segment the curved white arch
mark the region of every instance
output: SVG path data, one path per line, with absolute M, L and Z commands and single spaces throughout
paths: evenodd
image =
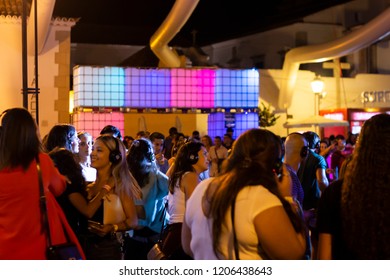
M 162 24 L 158 29 L 153 35 L 150 40 L 150 45 L 151 49 L 164 65 L 166 67 L 180 67 L 180 60 L 178 55 L 172 50 L 170 48 L 168 44 L 180 30 L 186 22 L 198 4 L 199 0 L 176 0 L 176 1 L 170 12 L 167 17 Z
M 49 29 L 56 0 L 39 0 L 37 3 L 37 31 L 38 35 L 37 44 L 37 49 L 38 54 L 42 52 L 46 41 Z M 31 6 L 30 14 L 27 27 L 27 38 L 28 54 L 34 55 L 35 49 L 35 43 L 34 39 L 35 35 L 34 26 L 35 17 L 34 10 L 34 2 L 38 0 L 33 0 Z
M 359 50 L 366 47 L 374 42 L 387 35 L 390 31 L 390 8 L 388 8 L 378 16 L 368 23 L 359 29 L 351 33 L 346 36 L 327 43 L 300 47 L 292 49 L 287 52 L 283 66 L 282 75 L 282 79 L 279 94 L 279 99 L 278 103 L 279 109 L 288 109 L 291 105 L 292 95 L 295 85 L 300 64 L 302 63 L 321 62 L 329 60 L 343 56 Z

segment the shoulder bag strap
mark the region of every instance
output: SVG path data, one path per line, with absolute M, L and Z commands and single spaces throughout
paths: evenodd
M 162 222 L 160 234 L 159 239 L 161 242 L 163 235 L 165 223 L 165 220 L 168 206 L 168 202 L 167 200 L 164 204 L 164 208 L 161 218 L 162 218 Z
M 48 248 L 51 247 L 52 242 L 51 241 L 50 229 L 49 226 L 47 212 L 46 197 L 44 191 L 42 175 L 41 167 L 40 166 L 39 155 L 37 155 L 36 160 L 36 165 L 38 174 L 38 178 L 40 191 L 40 205 L 42 217 L 43 230 L 47 233 L 47 242 Z
M 232 224 L 233 236 L 234 246 L 235 256 L 236 260 L 239 260 L 239 252 L 238 243 L 236 235 L 234 223 L 235 209 L 235 205 L 236 197 L 235 197 L 232 202 L 231 209 L 231 216 Z

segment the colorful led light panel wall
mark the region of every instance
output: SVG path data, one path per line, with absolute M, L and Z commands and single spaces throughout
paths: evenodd
M 151 69 L 129 68 L 125 68 L 125 106 L 133 108 L 170 108 L 170 69 Z
M 124 107 L 125 76 L 124 69 L 119 67 L 104 67 L 82 66 L 76 66 L 73 71 L 74 79 L 73 90 L 74 88 L 74 107 Z
M 84 66 L 77 66 L 74 70 L 74 107 L 119 107 L 142 108 L 236 108 L 258 108 L 259 82 L 259 73 L 256 69 L 244 70 L 216 69 L 186 69 L 182 68 L 166 69 L 152 69 Z
M 259 122 L 259 118 L 257 113 L 234 113 L 234 136 L 237 137 L 246 130 L 259 127 L 258 120 Z M 210 113 L 208 117 L 208 134 L 213 140 L 215 136 L 220 136 L 223 140 L 223 137 L 226 132 L 226 120 L 225 113 L 220 112 L 216 113 Z
M 215 74 L 215 70 L 211 69 L 185 69 L 175 68 L 171 70 L 171 102 L 170 106 L 174 108 L 214 108 L 214 92 Z
M 220 136 L 223 140 L 223 136 L 226 132 L 225 123 L 225 115 L 222 111 L 217 113 L 210 113 L 208 117 L 208 134 L 212 139 L 213 141 L 215 136 Z
M 73 123 L 77 131 L 84 131 L 89 132 L 95 140 L 100 134 L 101 129 L 107 125 L 114 125 L 120 130 L 122 135 L 124 135 L 124 114 L 120 112 L 105 113 L 91 112 L 78 112 L 73 114 Z
M 216 69 L 215 90 L 215 102 L 214 104 L 216 108 L 254 108 L 258 107 L 259 91 L 259 72 L 255 69 L 240 70 L 220 69 Z
M 238 113 L 240 114 L 235 114 L 235 122 L 234 135 L 238 136 L 248 129 L 257 128 L 259 127 L 259 117 L 257 113 Z

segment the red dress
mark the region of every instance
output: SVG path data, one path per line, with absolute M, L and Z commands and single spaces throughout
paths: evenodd
M 46 259 L 45 251 L 47 247 L 46 238 L 42 224 L 42 219 L 39 201 L 39 189 L 38 176 L 35 159 L 25 171 L 20 167 L 11 170 L 7 168 L 0 171 L 0 259 L 17 260 L 33 260 Z M 78 241 L 67 222 L 65 216 L 55 198 L 65 190 L 66 184 L 64 177 L 58 172 L 49 156 L 42 153 L 39 155 L 47 204 L 47 209 L 52 241 L 53 244 L 59 244 L 67 241 L 64 230 L 69 234 L 70 239 L 78 245 L 81 252 L 82 251 Z

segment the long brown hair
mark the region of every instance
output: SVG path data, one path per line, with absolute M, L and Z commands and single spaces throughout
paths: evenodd
M 238 193 L 247 186 L 262 185 L 279 198 L 285 209 L 297 232 L 303 230 L 302 222 L 293 211 L 290 205 L 279 193 L 274 172 L 275 166 L 281 159 L 281 152 L 282 148 L 280 139 L 271 132 L 263 129 L 252 129 L 242 133 L 235 142 L 231 153 L 224 163 L 222 174 L 211 182 L 212 185 L 216 185 L 216 190 L 210 201 L 210 208 L 208 216 L 212 218 L 212 226 L 213 248 L 216 255 L 222 255 L 222 251 L 219 245 L 219 241 L 227 212 Z
M 183 175 L 187 172 L 195 172 L 195 168 L 193 167 L 194 159 L 191 160 L 191 156 L 196 157 L 198 153 L 204 145 L 199 142 L 193 142 L 191 141 L 186 143 L 180 147 L 175 160 L 173 167 L 172 174 L 169 181 L 169 190 L 172 195 L 174 193 L 177 182 L 179 185 Z
M 348 248 L 357 259 L 390 259 L 390 221 L 389 217 L 390 211 L 390 175 L 389 171 L 390 161 L 390 123 L 390 115 L 384 114 L 380 114 L 374 116 L 365 122 L 359 136 L 353 156 L 345 175 L 342 187 L 342 202 L 341 206 L 343 225 L 343 236 Z

